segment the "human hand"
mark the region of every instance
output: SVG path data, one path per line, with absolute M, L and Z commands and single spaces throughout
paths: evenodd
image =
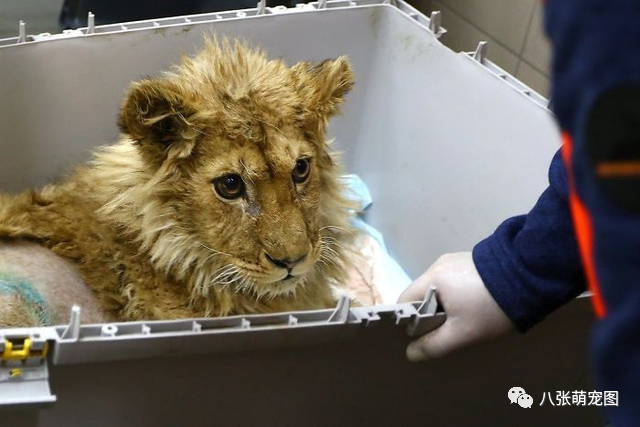
M 411 342 L 407 348 L 406 354 L 409 360 L 414 362 L 442 356 L 472 343 L 491 339 L 515 330 L 515 326 L 500 308 L 486 288 L 476 269 L 470 252 L 461 252 L 443 255 L 421 276 L 412 283 L 401 295 L 398 302 L 421 301 L 431 285 L 435 286 L 439 304 L 444 308 L 447 318 L 443 325 Z

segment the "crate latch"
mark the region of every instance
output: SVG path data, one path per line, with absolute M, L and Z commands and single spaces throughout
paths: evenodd
M 413 319 L 409 323 L 407 327 L 407 334 L 411 336 L 420 336 L 435 329 L 444 323 L 446 316 L 444 313 L 437 313 L 438 305 L 436 295 L 436 286 L 431 286 L 427 292 L 425 298 L 417 309 L 417 313 Z
M 56 402 L 56 397 L 51 394 L 48 375 L 47 356 L 49 344 L 37 334 L 17 335 L 0 335 L 0 407 L 6 405 L 29 405 Z
M 351 306 L 351 298 L 347 295 L 341 295 L 333 312 L 330 316 L 327 322 L 332 323 L 346 323 L 349 319 L 350 310 Z
M 433 11 L 429 18 L 429 22 L 428 27 L 431 32 L 439 38 L 445 32 L 441 25 L 441 11 Z
M 487 48 L 487 42 L 485 41 L 480 41 L 475 51 L 472 56 L 473 59 L 482 64 L 484 63 L 484 59 L 486 58 Z

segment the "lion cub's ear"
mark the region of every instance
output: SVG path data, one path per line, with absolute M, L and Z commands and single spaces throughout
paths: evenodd
M 305 99 L 307 109 L 314 114 L 321 118 L 326 119 L 338 113 L 340 104 L 343 102 L 345 96 L 354 85 L 354 80 L 351 66 L 348 60 L 345 56 L 341 56 L 334 60 L 326 60 L 320 63 L 313 64 L 308 62 L 303 62 L 296 64 L 293 68 L 294 74 L 297 78 L 299 90 Z
M 145 79 L 132 84 L 120 112 L 118 123 L 121 132 L 129 136 L 138 143 L 144 159 L 159 166 L 166 159 L 179 159 L 189 157 L 201 132 L 197 117 L 197 109 L 189 99 L 188 95 L 178 85 L 164 79 Z

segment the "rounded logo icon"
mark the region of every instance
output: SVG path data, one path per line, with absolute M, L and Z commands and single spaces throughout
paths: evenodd
M 518 397 L 517 402 L 521 407 L 526 408 L 531 408 L 531 407 L 533 403 L 533 398 L 529 395 L 525 393 L 523 394 L 522 394 Z
M 509 390 L 508 394 L 508 398 L 509 398 L 511 404 L 513 403 L 517 403 L 520 396 L 526 394 L 525 390 L 521 387 L 513 387 Z

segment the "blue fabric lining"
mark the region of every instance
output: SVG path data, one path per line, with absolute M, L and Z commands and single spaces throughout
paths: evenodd
M 361 216 L 357 216 L 354 222 L 354 226 L 373 237 L 378 243 L 384 255 L 383 261 L 384 265 L 384 269 L 387 277 L 387 283 L 376 283 L 376 286 L 384 302 L 388 304 L 395 303 L 397 299 L 404 290 L 413 281 L 394 258 L 390 255 L 383 238 L 382 233 L 364 221 Z M 352 174 L 342 176 L 343 181 L 346 185 L 348 189 L 347 197 L 354 201 L 358 204 L 358 214 L 363 213 L 373 202 L 371 194 L 366 184 L 358 175 Z

